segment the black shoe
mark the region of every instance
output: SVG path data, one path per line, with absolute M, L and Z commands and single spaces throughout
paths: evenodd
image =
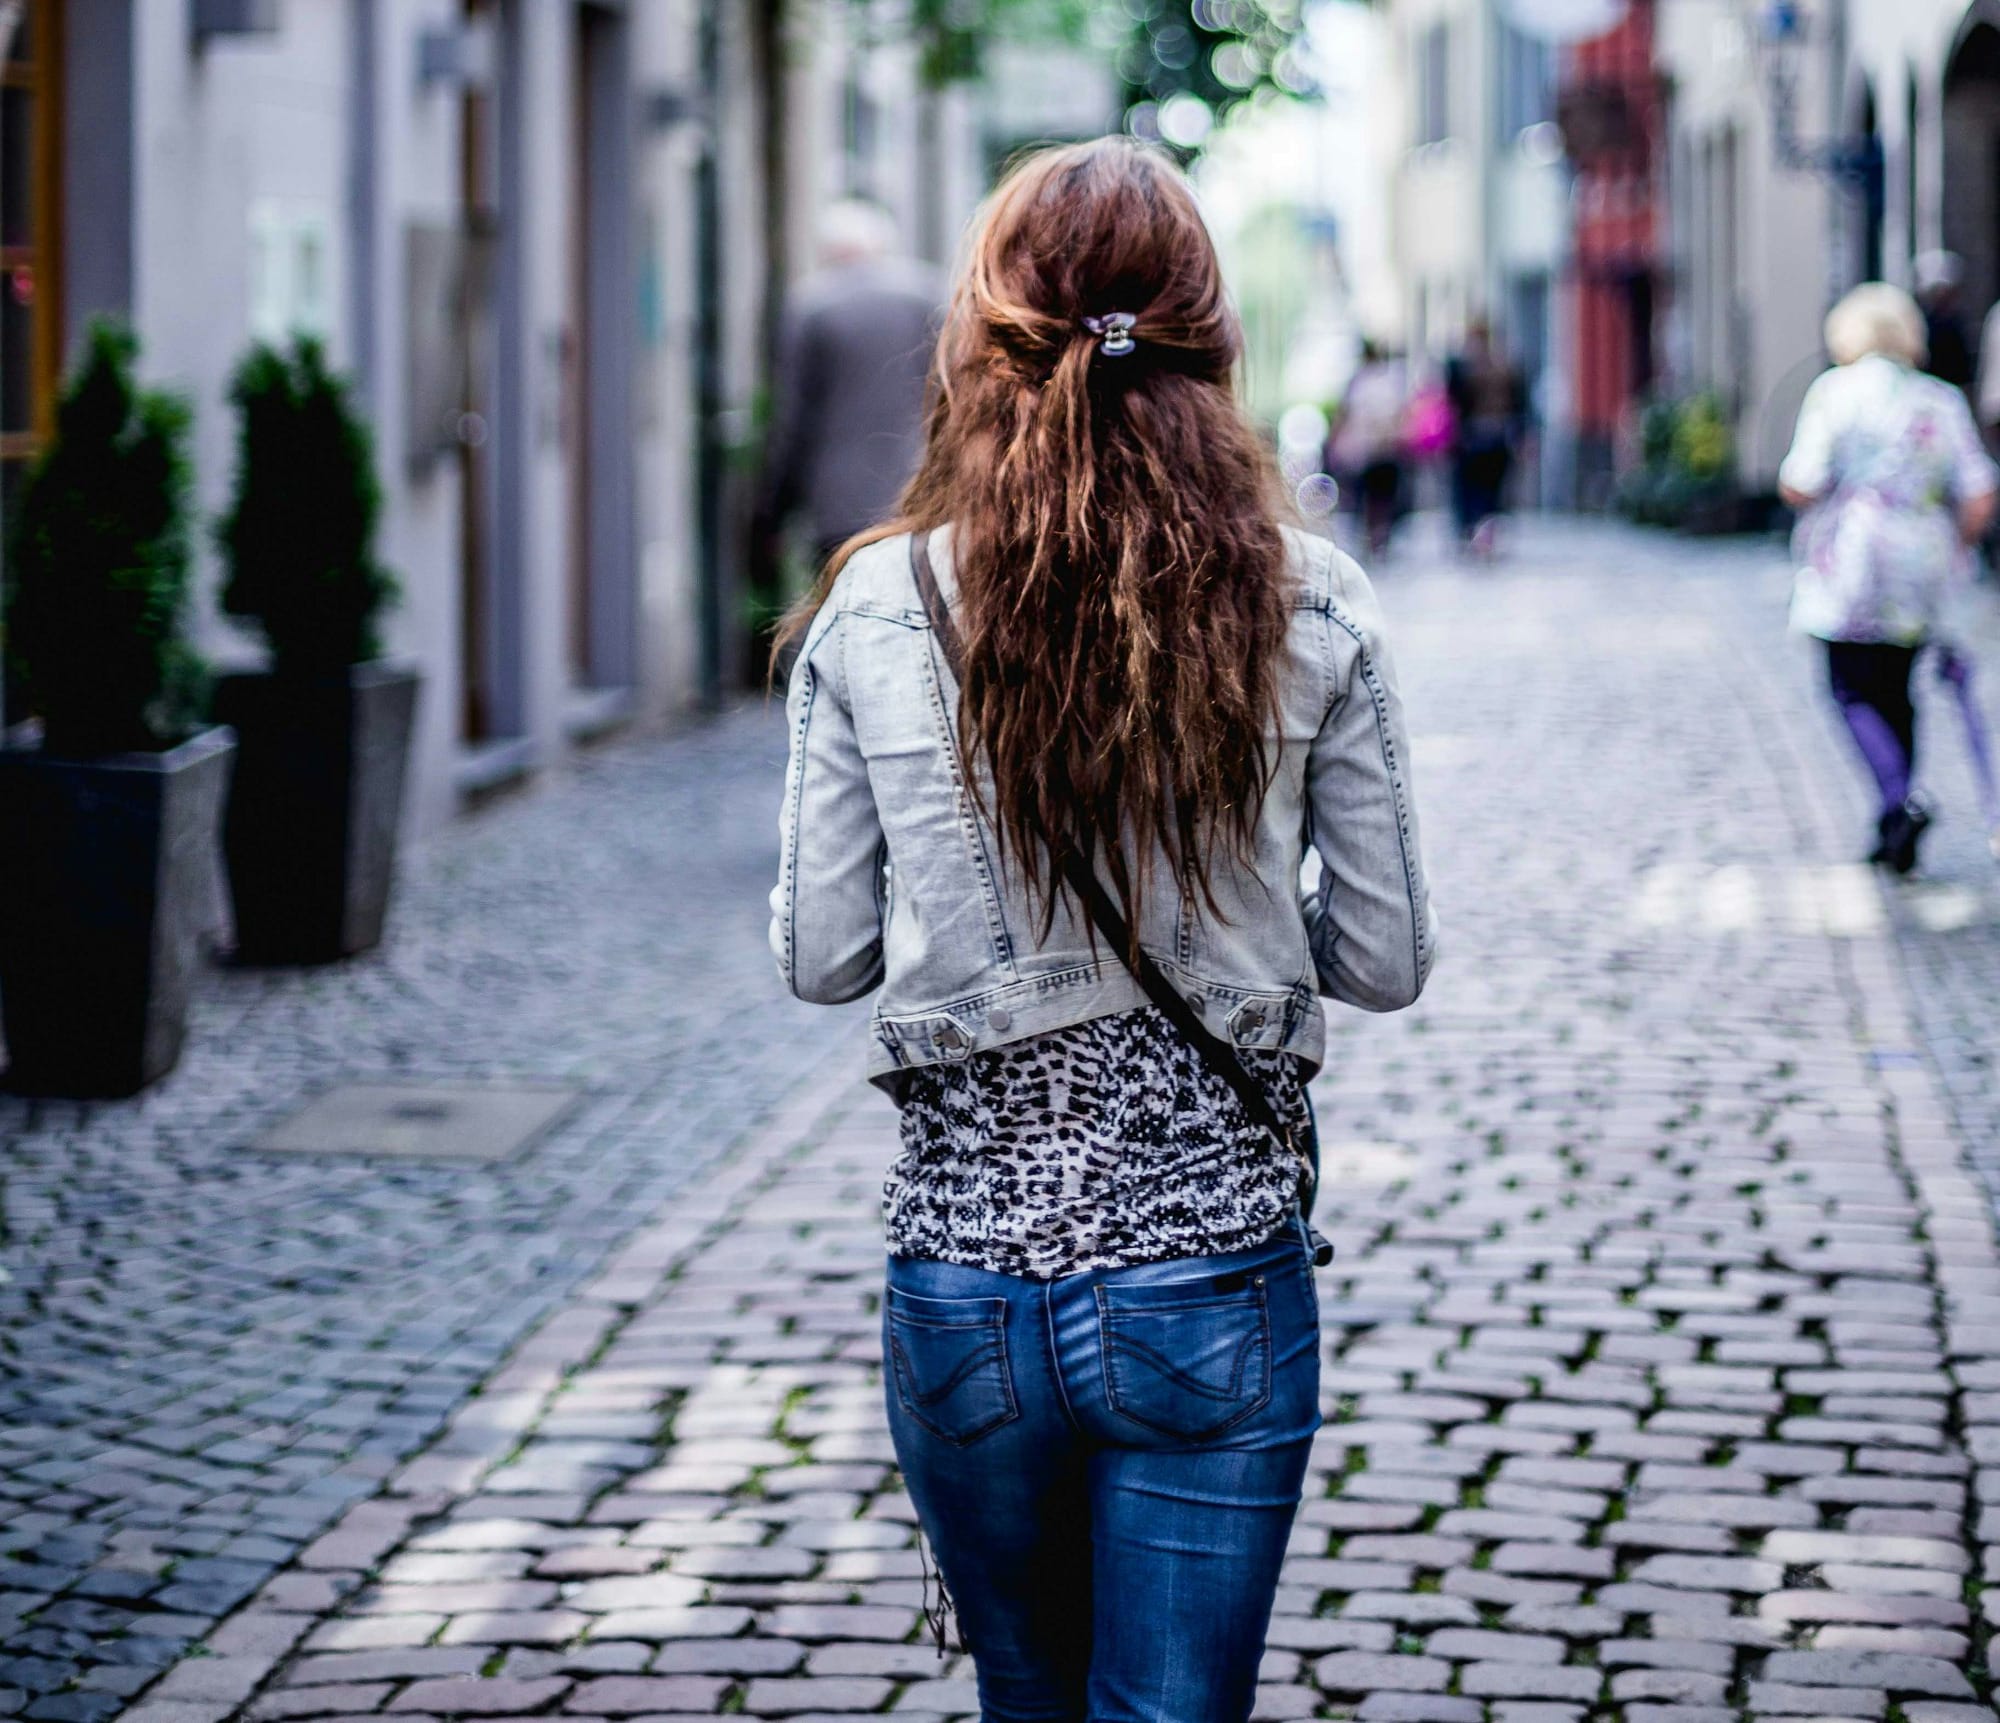
M 1899 806 L 1886 812 L 1878 822 L 1878 845 L 1869 858 L 1872 863 L 1888 867 L 1899 875 L 1908 875 L 1916 865 L 1921 837 L 1932 821 L 1933 816 L 1925 805 L 1912 796 Z
M 1900 824 L 1900 809 L 1886 812 L 1877 818 L 1877 842 L 1865 859 L 1869 865 L 1887 866 L 1889 862 L 1893 829 Z

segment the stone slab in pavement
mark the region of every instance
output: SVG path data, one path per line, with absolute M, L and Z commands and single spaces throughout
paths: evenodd
M 1915 1004 L 1904 908 L 1943 886 L 1988 891 L 1957 844 L 1940 845 L 1929 879 L 1887 894 L 1852 862 L 1864 804 L 1816 692 L 1809 654 L 1781 634 L 1783 565 L 1765 546 L 1694 546 L 1600 527 L 1525 528 L 1510 564 L 1484 572 L 1412 555 L 1380 575 L 1413 714 L 1418 791 L 1447 937 L 1432 992 L 1397 1018 L 1336 1015 L 1316 1096 L 1327 1144 L 1321 1220 L 1340 1252 L 1323 1277 L 1327 1416 L 1276 1608 L 1257 1714 L 1515 1723 L 1848 1717 L 1944 1723 L 1991 1715 L 2000 1556 L 2000 1249 L 1967 1113 Z M 968 1664 L 924 1643 L 920 1559 L 880 1412 L 877 1189 L 895 1134 L 887 1104 L 847 1073 L 784 1085 L 781 1109 L 545 1304 L 534 1332 L 296 1556 L 276 1557 L 227 1618 L 155 1685 L 95 1686 L 142 1723 L 347 1717 L 971 1717 Z

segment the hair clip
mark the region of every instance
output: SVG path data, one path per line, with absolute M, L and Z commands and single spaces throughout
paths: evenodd
M 1104 356 L 1114 358 L 1126 356 L 1134 352 L 1136 343 L 1132 332 L 1136 325 L 1136 315 L 1128 312 L 1113 312 L 1100 316 L 1086 316 L 1081 319 L 1082 325 L 1089 333 L 1100 337 L 1100 351 Z

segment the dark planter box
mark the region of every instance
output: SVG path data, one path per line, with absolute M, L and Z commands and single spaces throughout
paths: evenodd
M 224 824 L 224 848 L 235 921 L 236 960 L 248 964 L 308 964 L 335 961 L 379 944 L 391 891 L 404 782 L 420 680 L 414 668 L 377 662 L 353 667 L 345 676 L 308 679 L 261 673 L 228 675 L 217 683 L 215 712 L 238 733 L 238 757 Z
M 1742 510 L 1740 499 L 1733 493 L 1703 496 L 1689 508 L 1680 523 L 1680 529 L 1685 535 L 1701 537 L 1729 535 L 1742 530 Z
M 212 909 L 212 854 L 230 767 L 233 740 L 225 729 L 211 729 L 168 751 L 73 761 L 18 747 L 0 750 L 0 997 L 9 1059 L 5 1081 L 16 1092 L 86 1098 L 131 1095 L 170 1070 L 180 1054 L 194 969 Z

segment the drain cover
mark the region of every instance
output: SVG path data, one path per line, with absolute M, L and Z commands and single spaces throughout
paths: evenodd
M 281 1154 L 378 1156 L 417 1160 L 499 1161 L 513 1156 L 556 1123 L 577 1099 L 573 1090 L 546 1086 L 524 1086 L 351 1083 L 320 1094 L 250 1144 L 252 1151 Z

